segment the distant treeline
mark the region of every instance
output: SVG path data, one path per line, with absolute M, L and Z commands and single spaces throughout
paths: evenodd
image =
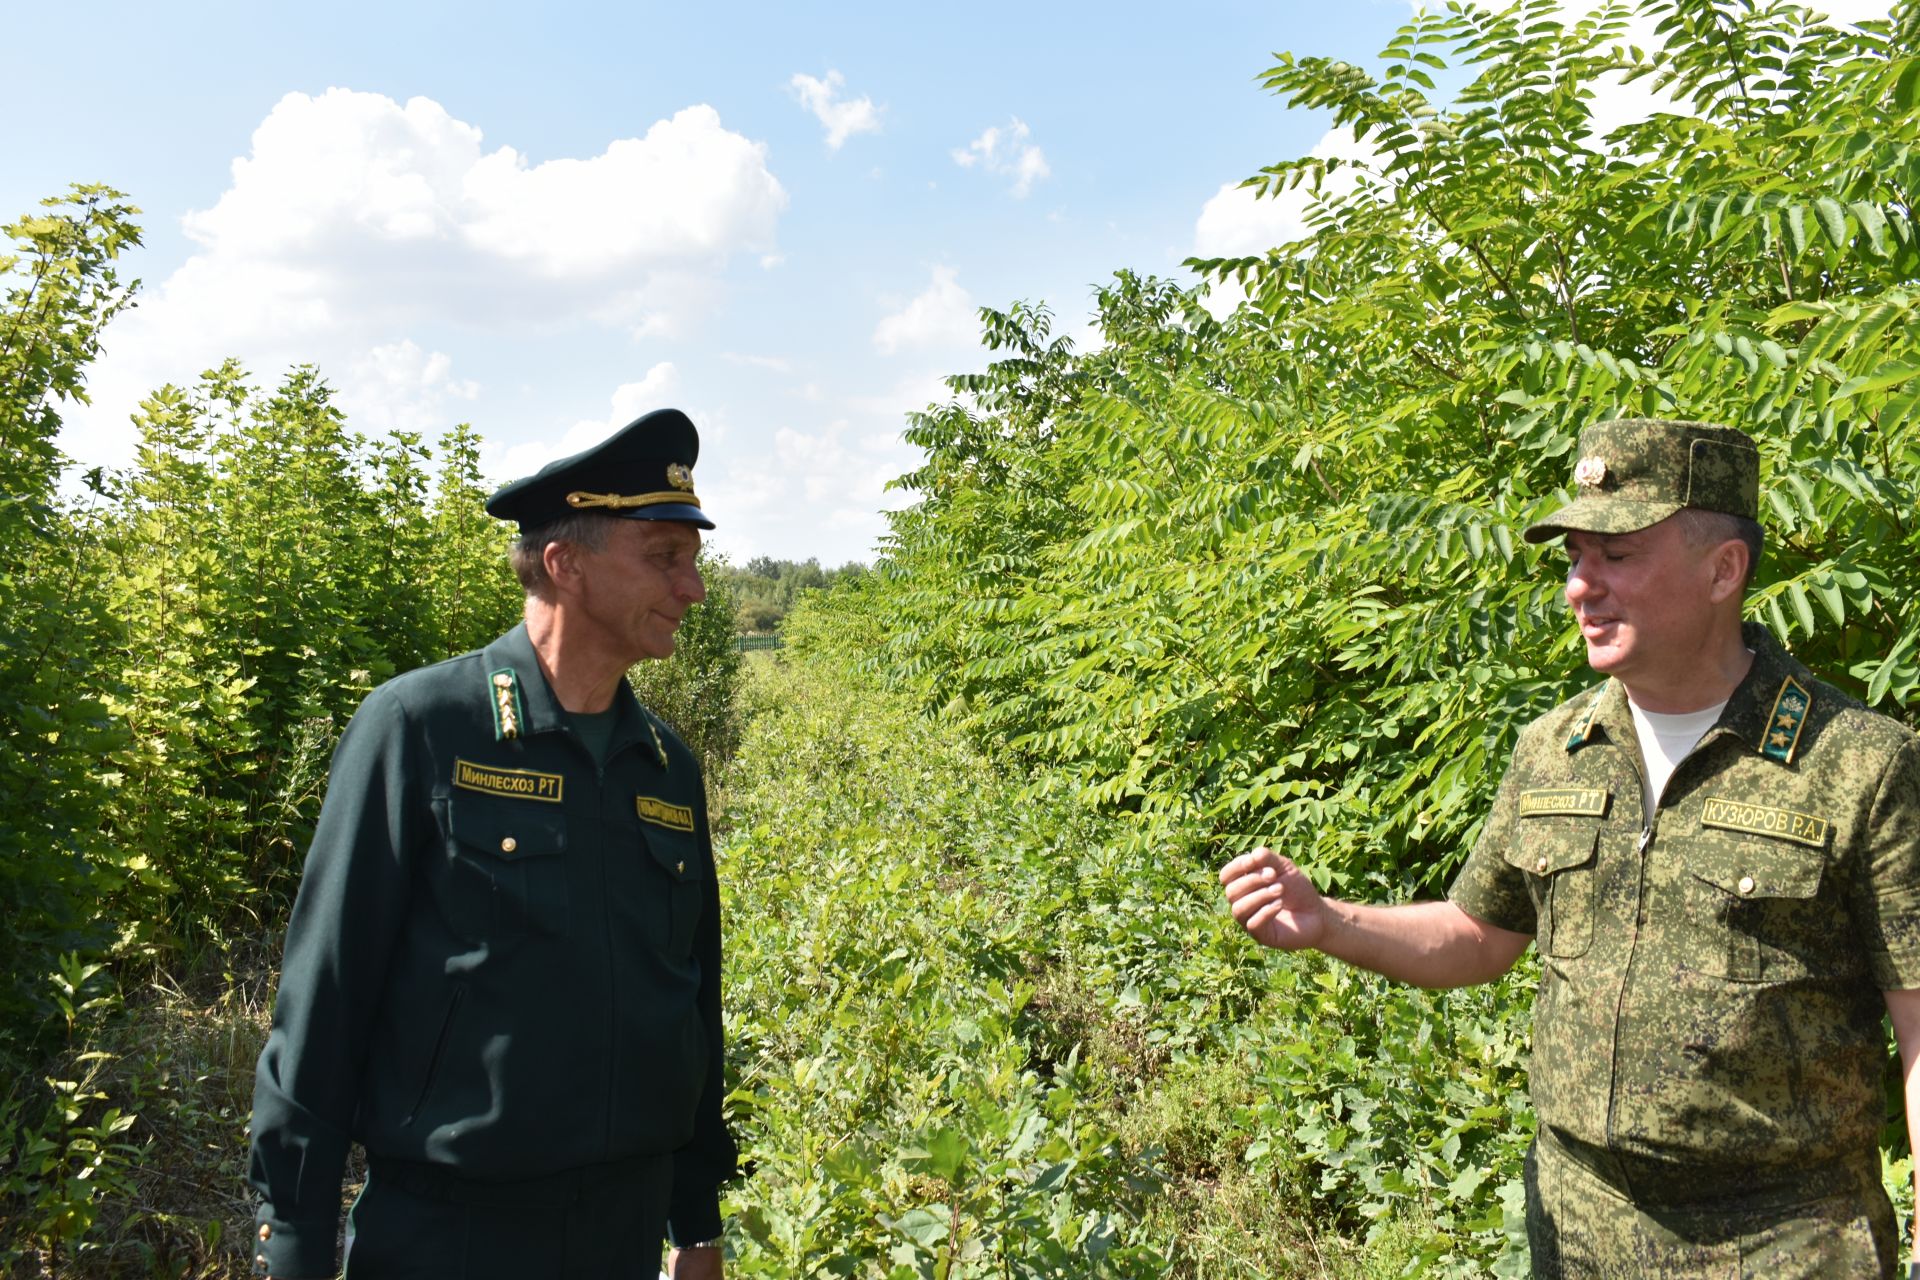
M 866 565 L 852 561 L 836 569 L 823 569 L 816 557 L 800 562 L 758 556 L 749 560 L 744 567 L 721 566 L 716 573 L 725 583 L 735 603 L 738 627 L 746 634 L 765 634 L 777 630 L 803 591 L 830 588 L 842 580 L 856 580 L 869 572 Z

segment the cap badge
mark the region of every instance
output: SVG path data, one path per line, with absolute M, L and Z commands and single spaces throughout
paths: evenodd
M 1607 477 L 1607 465 L 1604 459 L 1596 455 L 1590 455 L 1579 460 L 1574 470 L 1574 481 L 1582 488 L 1598 488 Z
M 691 493 L 694 487 L 691 468 L 681 463 L 672 463 L 666 467 L 666 479 L 673 488 Z

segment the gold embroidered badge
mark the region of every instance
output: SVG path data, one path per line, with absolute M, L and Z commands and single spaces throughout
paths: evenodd
M 1557 815 L 1580 816 L 1605 816 L 1610 793 L 1600 788 L 1550 788 L 1524 791 L 1519 798 L 1519 817 L 1530 817 Z
M 636 796 L 635 802 L 637 815 L 641 820 L 673 830 L 690 833 L 695 830 L 693 813 L 690 807 L 675 805 L 654 797 Z
M 496 768 L 472 763 L 456 757 L 453 786 L 494 795 L 553 803 L 562 803 L 564 775 L 529 770 Z
M 1786 840 L 1814 848 L 1826 848 L 1832 824 L 1824 818 L 1781 808 L 1709 796 L 1704 803 L 1701 820 L 1703 826 Z
M 681 463 L 672 463 L 666 467 L 666 479 L 673 488 L 691 493 L 694 488 L 691 468 Z
M 516 672 L 509 667 L 491 673 L 489 680 L 492 692 L 492 703 L 497 740 L 513 740 L 518 738 L 523 709 L 521 705 Z

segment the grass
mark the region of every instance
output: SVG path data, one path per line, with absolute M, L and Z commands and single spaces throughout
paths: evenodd
M 1246 1159 L 1260 1086 L 1231 1042 L 1204 1029 L 1248 1017 L 1259 976 L 1231 969 L 1246 949 L 1222 943 L 1212 902 L 1183 873 L 1151 876 L 1083 810 L 1034 800 L 946 729 L 790 656 L 753 653 L 743 703 L 753 723 L 738 761 L 711 782 L 730 922 L 729 1015 L 742 1135 L 762 1170 L 733 1191 L 736 1214 L 803 1241 L 823 1274 L 892 1277 L 923 1274 L 898 1268 L 901 1235 L 879 1219 L 968 1203 L 974 1241 L 1078 1236 L 1072 1214 L 1105 1212 L 1137 1259 L 1125 1273 L 1183 1280 L 1354 1280 L 1410 1274 L 1437 1229 L 1414 1210 L 1371 1229 L 1319 1193 L 1302 1162 Z M 39 1199 L 18 1189 L 0 1199 L 11 1277 L 234 1279 L 249 1275 L 253 1200 L 244 1178 L 253 1068 L 267 1028 L 274 956 L 261 946 L 250 963 L 187 985 L 158 981 L 132 991 L 47 1073 L 73 1082 L 82 1128 L 116 1108 L 137 1118 L 111 1140 L 91 1177 L 41 1178 Z M 996 1117 L 1042 1127 L 1075 1170 L 1057 1197 L 1034 1189 L 1020 1160 L 998 1163 L 999 1192 L 911 1151 L 931 1133 L 964 1133 L 979 1169 L 1003 1155 Z M 78 1246 L 28 1238 L 63 1195 L 94 1215 Z M 736 1275 L 801 1274 L 748 1239 L 736 1222 Z M 1007 1275 L 1096 1275 L 1084 1260 Z M 953 1277 L 1002 1274 L 978 1256 L 954 1266 Z M 1067 1219 L 1049 1220 L 1050 1204 L 1072 1205 Z

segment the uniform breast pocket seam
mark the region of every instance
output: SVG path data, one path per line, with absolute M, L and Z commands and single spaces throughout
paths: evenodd
M 1578 959 L 1591 948 L 1594 929 L 1597 851 L 1601 825 L 1597 821 L 1554 816 L 1521 819 L 1514 844 L 1505 851 L 1505 861 L 1528 875 L 1530 888 L 1536 889 L 1538 928 L 1536 943 L 1544 955 L 1561 960 Z
M 455 790 L 448 797 L 448 835 L 457 858 L 463 859 L 491 885 L 488 935 L 502 938 L 530 928 L 536 933 L 555 934 L 566 932 L 571 899 L 564 857 L 567 845 L 565 820 L 560 806 L 535 800 L 492 796 Z
M 1709 975 L 1739 982 L 1775 982 L 1803 976 L 1810 971 L 1807 962 L 1796 952 L 1787 933 L 1793 914 L 1817 898 L 1826 870 L 1826 851 L 1779 840 L 1733 837 L 1700 842 L 1686 870 L 1704 896 L 1703 908 L 1690 927 L 1700 948 L 1700 965 Z
M 642 822 L 641 839 L 648 859 L 667 879 L 669 896 L 667 950 L 670 955 L 685 957 L 691 953 L 692 940 L 706 896 L 703 887 L 707 871 L 694 833 Z

